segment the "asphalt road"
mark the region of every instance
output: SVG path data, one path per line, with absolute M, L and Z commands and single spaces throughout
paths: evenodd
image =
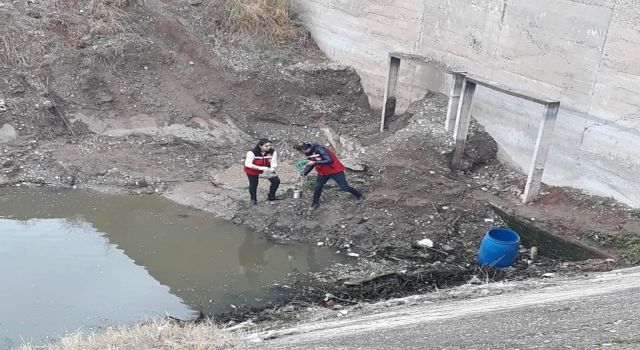
M 268 337 L 276 338 L 247 346 L 254 349 L 491 349 L 640 349 L 640 268 L 633 268 L 571 280 L 562 281 L 552 287 L 467 300 L 449 301 L 399 308 L 370 315 L 354 315 L 336 320 L 310 323 L 269 333 Z

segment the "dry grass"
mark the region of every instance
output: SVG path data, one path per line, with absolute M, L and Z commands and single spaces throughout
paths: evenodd
M 22 345 L 18 350 L 34 350 L 38 349 L 49 350 L 103 350 L 107 349 L 118 350 L 131 350 L 146 349 L 167 350 L 171 349 L 208 350 L 230 348 L 236 344 L 237 338 L 230 333 L 219 329 L 212 322 L 206 322 L 195 324 L 187 324 L 182 326 L 170 321 L 157 321 L 129 327 L 111 328 L 99 333 L 87 333 L 77 332 L 60 338 L 57 342 L 43 346 L 36 346 L 28 344 Z
M 226 8 L 228 12 L 227 25 L 228 29 L 233 33 L 246 38 L 265 40 L 271 42 L 282 43 L 286 42 L 306 40 L 308 36 L 308 32 L 295 17 L 292 5 L 292 0 L 226 0 Z
M 125 31 L 126 16 L 122 9 L 131 4 L 131 0 L 56 0 L 56 4 L 67 11 L 71 11 L 75 16 L 74 31 L 81 35 L 112 35 Z

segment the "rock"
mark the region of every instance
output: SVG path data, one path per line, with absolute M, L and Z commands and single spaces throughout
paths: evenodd
M 5 143 L 12 142 L 16 140 L 18 135 L 15 129 L 12 125 L 8 124 L 4 124 L 0 130 L 0 143 Z
M 294 305 L 291 305 L 289 304 L 280 309 L 281 312 L 292 312 L 296 311 L 296 309 Z
M 6 105 L 4 101 L 5 100 L 0 99 L 0 112 L 5 112 L 7 109 Z
M 530 248 L 530 258 L 531 260 L 535 260 L 537 257 L 539 253 L 538 247 L 534 246 Z
M 345 307 L 343 305 L 339 304 L 334 304 L 332 307 L 333 310 L 341 310 Z
M 471 284 L 481 284 L 483 283 L 482 280 L 481 280 L 476 276 L 474 276 L 466 283 Z
M 341 159 L 341 161 L 346 168 L 353 171 L 362 172 L 366 170 L 366 168 L 364 164 L 352 158 L 345 158 Z
M 188 0 L 190 5 L 195 6 L 200 5 L 202 2 L 202 0 Z
M 545 278 L 550 278 L 556 276 L 556 274 L 554 273 L 545 273 L 540 277 Z
M 429 239 L 423 239 L 419 241 L 416 243 L 420 246 L 431 248 L 433 248 L 434 244 L 435 243 L 431 240 Z
M 357 253 L 353 253 L 351 252 L 347 254 L 348 256 L 353 257 L 357 257 L 361 256 Z
M 445 245 L 441 247 L 443 248 L 442 249 L 447 252 L 450 252 L 454 250 L 455 249 L 451 246 L 449 245 Z
M 365 171 L 366 169 L 364 163 L 359 160 L 363 153 L 365 148 L 361 143 L 354 138 L 339 134 L 327 126 L 321 129 L 335 152 L 339 154 L 341 161 L 347 169 L 355 171 Z

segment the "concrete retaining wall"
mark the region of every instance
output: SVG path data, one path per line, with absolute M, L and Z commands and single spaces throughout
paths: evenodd
M 640 0 L 336 0 L 297 0 L 302 17 L 322 50 L 332 59 L 355 67 L 361 75 L 372 106 L 381 107 L 389 51 L 399 51 L 427 56 L 517 89 L 560 100 L 562 104 L 544 183 L 581 188 L 600 195 L 611 196 L 638 208 L 640 203 Z M 542 108 L 479 87 L 471 112 L 486 128 L 500 145 L 502 157 L 521 169 L 528 169 Z M 412 100 L 422 96 L 427 89 L 446 92 L 450 83 L 445 75 L 436 71 L 403 63 L 400 74 L 399 95 L 399 112 Z

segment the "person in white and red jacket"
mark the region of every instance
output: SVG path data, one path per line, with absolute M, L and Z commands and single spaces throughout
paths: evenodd
M 260 139 L 256 147 L 247 153 L 244 165 L 244 171 L 247 175 L 249 182 L 249 191 L 252 205 L 257 205 L 257 189 L 260 175 L 266 172 L 269 176 L 268 179 L 271 183 L 270 190 L 268 196 L 268 201 L 280 200 L 284 198 L 276 195 L 277 190 L 280 184 L 280 180 L 275 173 L 277 166 L 277 152 L 272 147 L 271 142 L 267 139 Z

